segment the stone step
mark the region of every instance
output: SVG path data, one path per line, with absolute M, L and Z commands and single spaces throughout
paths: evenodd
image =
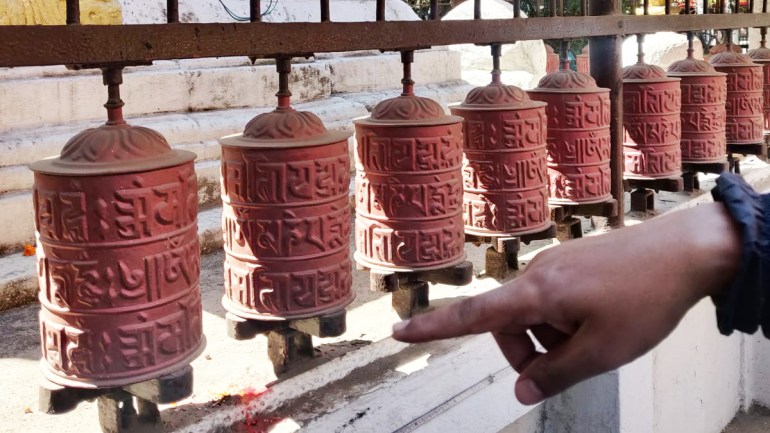
M 252 66 L 247 58 L 157 62 L 157 66 L 129 68 L 124 75 L 124 83 L 121 87 L 122 98 L 126 103 L 124 110 L 125 116 L 140 116 L 149 114 L 214 110 L 242 107 L 274 105 L 278 76 L 273 65 L 261 63 Z M 0 133 L 16 130 L 43 128 L 86 120 L 100 120 L 104 118 L 103 105 L 106 99 L 106 92 L 100 75 L 94 71 L 68 71 L 60 67 L 48 68 L 0 69 L 0 121 Z M 291 92 L 296 103 L 326 98 L 334 94 L 399 88 L 401 72 L 400 56 L 391 52 L 385 54 L 326 58 L 295 64 L 290 77 Z M 419 84 L 439 83 L 460 79 L 460 54 L 444 49 L 416 52 L 412 75 Z
M 0 217 L 4 230 L 0 237 L 0 253 L 20 250 L 25 242 L 32 243 L 34 234 L 34 223 L 31 193 L 33 174 L 27 167 L 28 163 L 41 158 L 59 154 L 67 140 L 81 130 L 99 125 L 99 122 L 82 122 L 74 124 L 48 128 L 41 131 L 27 130 L 16 131 L 0 135 L 0 185 L 0 206 L 3 210 Z M 173 146 L 195 152 L 198 156 L 196 167 L 199 179 L 199 203 L 204 207 L 217 203 L 219 196 L 219 164 L 220 148 L 217 141 L 220 137 L 241 131 L 248 121 L 257 114 L 272 110 L 272 106 L 256 108 L 246 108 L 179 114 L 166 114 L 129 119 L 130 123 L 156 129 L 166 137 Z M 352 119 L 367 116 L 375 104 L 383 99 L 397 96 L 401 90 L 389 89 L 385 90 L 338 94 L 322 100 L 296 104 L 296 109 L 311 111 L 318 115 L 329 129 L 353 131 Z M 444 105 L 462 100 L 471 87 L 463 82 L 450 81 L 415 88 L 418 94 L 432 98 Z

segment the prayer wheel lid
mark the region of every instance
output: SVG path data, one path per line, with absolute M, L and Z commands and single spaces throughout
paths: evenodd
M 761 63 L 770 63 L 770 48 L 765 47 L 761 47 L 748 51 L 748 55 L 754 62 Z
M 705 61 L 692 58 L 688 58 L 674 62 L 668 67 L 668 76 L 725 76 L 726 74 L 718 71 L 709 63 Z
M 192 152 L 172 149 L 166 139 L 158 132 L 148 128 L 128 125 L 124 122 L 112 124 L 108 123 L 99 127 L 85 130 L 71 138 L 62 150 L 61 155 L 30 163 L 30 170 L 53 175 L 76 176 L 86 176 L 133 173 L 170 167 L 193 161 L 197 156 Z
M 636 64 L 628 66 L 623 69 L 623 79 L 624 83 L 656 82 L 666 82 L 679 81 L 679 79 L 667 76 L 666 71 L 657 66 L 644 63 L 636 63 Z
M 325 145 L 347 140 L 351 134 L 343 131 L 328 131 L 321 120 L 315 114 L 304 111 L 298 111 L 287 105 L 280 106 L 271 112 L 260 114 L 253 118 L 246 126 L 243 133 L 224 137 L 219 141 L 222 145 L 235 147 L 266 148 L 284 147 L 289 148 Z
M 558 71 L 548 74 L 539 81 L 538 86 L 530 92 L 559 93 L 580 93 L 591 92 L 595 93 L 602 92 L 609 92 L 609 89 L 598 87 L 595 81 L 590 75 L 568 69 L 560 69 Z
M 375 106 L 370 117 L 365 119 L 355 120 L 354 124 L 377 126 L 398 126 L 423 125 L 427 126 L 449 124 L 461 122 L 463 118 L 456 116 L 446 115 L 443 108 L 434 100 L 409 94 L 403 94 L 400 96 L 382 101 Z
M 463 103 L 455 105 L 453 108 L 465 109 L 484 110 L 519 109 L 542 107 L 546 106 L 546 103 L 538 101 L 532 101 L 529 96 L 524 90 L 512 85 L 506 85 L 498 82 L 494 82 L 486 86 L 477 87 L 471 90 L 467 95 Z
M 747 55 L 741 53 L 737 53 L 733 51 L 726 51 L 713 55 L 709 60 L 710 64 L 715 67 L 745 66 L 760 66 L 753 62 L 752 58 Z

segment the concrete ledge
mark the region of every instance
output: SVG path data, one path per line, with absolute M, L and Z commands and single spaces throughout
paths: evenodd
M 200 111 L 255 106 L 274 106 L 278 77 L 274 65 L 264 64 L 251 65 L 238 58 L 217 66 L 221 62 L 209 60 L 200 61 L 204 67 L 197 67 L 195 62 L 161 62 L 155 67 L 131 68 L 125 73 L 121 97 L 127 102 L 124 111 L 126 116 L 139 116 L 154 113 Z M 5 70 L 0 73 L 0 100 L 8 101 L 0 106 L 0 132 L 34 128 L 49 128 L 53 125 L 89 120 L 101 120 L 104 116 L 103 104 L 107 97 L 100 75 L 90 71 L 61 75 L 57 73 L 45 75 L 47 71 L 61 71 L 60 69 L 32 68 L 35 73 L 44 73 L 40 78 L 22 70 Z M 294 101 L 300 103 L 329 97 L 333 93 L 398 88 L 400 84 L 400 57 L 392 52 L 387 54 L 329 59 L 296 64 L 289 79 Z M 460 54 L 444 50 L 418 51 L 415 56 L 414 80 L 423 85 L 460 79 Z
M 34 160 L 60 153 L 61 149 L 71 136 L 84 129 L 98 125 L 94 122 L 82 122 L 77 124 L 51 128 L 45 132 L 27 130 L 3 134 L 0 139 L 0 183 L 3 189 L 0 193 L 0 206 L 3 210 L 0 222 L 5 223 L 3 232 L 0 236 L 0 254 L 21 249 L 23 243 L 33 241 L 34 229 L 31 189 L 33 185 L 33 174 L 25 165 Z M 131 123 L 155 129 L 162 133 L 174 147 L 190 150 L 198 154 L 196 168 L 199 178 L 199 204 L 204 208 L 214 205 L 219 201 L 219 165 L 220 147 L 217 141 L 220 137 L 241 131 L 247 122 L 256 115 L 272 110 L 272 106 L 258 108 L 236 109 L 180 114 L 168 114 L 130 119 Z M 401 91 L 393 89 L 385 91 L 342 94 L 319 101 L 297 104 L 297 109 L 310 111 L 318 115 L 325 123 L 328 129 L 353 131 L 352 119 L 368 115 L 375 104 L 385 98 L 397 96 Z M 455 81 L 416 87 L 419 94 L 435 99 L 444 105 L 462 100 L 471 86 L 461 82 Z M 351 138 L 350 143 L 351 161 L 354 142 Z
M 222 288 L 222 255 L 214 238 L 220 238 L 218 208 L 200 213 L 200 236 L 212 239 L 201 246 L 215 252 L 203 257 L 202 287 L 204 308 L 204 330 L 210 343 L 203 355 L 193 363 L 195 370 L 195 394 L 191 398 L 163 408 L 162 414 L 166 432 L 221 432 L 243 427 L 280 425 L 280 431 L 306 431 L 310 432 L 409 431 L 421 432 L 450 431 L 543 433 L 545 425 L 553 429 L 547 432 L 599 431 L 596 423 L 606 419 L 616 423 L 618 406 L 597 404 L 595 381 L 581 388 L 583 394 L 568 394 L 532 411 L 513 401 L 512 382 L 517 378 L 487 335 L 416 346 L 403 345 L 389 338 L 391 324 L 398 320 L 390 305 L 389 295 L 368 292 L 368 273 L 354 270 L 355 301 L 348 310 L 348 332 L 339 338 L 315 339 L 319 357 L 288 377 L 276 380 L 265 354 L 267 342 L 264 337 L 238 342 L 225 337 L 224 313 L 220 303 Z M 11 391 L 0 397 L 0 417 L 13 420 L 21 431 L 45 431 L 56 429 L 61 433 L 92 431 L 96 421 L 96 405 L 87 402 L 71 413 L 54 417 L 35 412 L 21 416 L 24 406 L 33 405 L 37 395 L 28 380 L 38 374 L 35 305 L 0 314 L 0 323 L 13 345 L 0 344 L 0 369 L 13 370 L 16 374 L 3 380 L 2 387 Z M 462 287 L 431 285 L 431 305 L 436 306 L 496 288 L 500 283 L 477 272 L 472 284 Z M 660 193 L 657 213 L 674 211 L 710 200 L 707 193 Z M 663 373 L 656 384 L 689 383 L 691 376 L 704 372 L 685 355 L 679 361 L 687 365 Z M 746 179 L 760 190 L 770 186 L 770 169 L 765 164 L 745 162 Z M 612 392 L 626 393 L 630 399 L 621 400 L 625 408 L 634 408 L 651 388 L 630 388 L 624 391 L 622 386 Z M 520 257 L 523 266 L 550 243 L 541 241 L 526 247 Z M 467 245 L 468 256 L 478 270 L 483 268 L 484 249 Z M 627 368 L 599 378 L 598 382 L 612 380 L 624 375 L 640 378 L 639 370 Z M 677 403 L 668 398 L 660 410 L 681 411 L 681 405 L 698 399 L 680 397 Z M 711 398 L 698 416 L 714 420 L 713 429 L 720 429 Z M 627 417 L 635 426 L 661 419 L 666 427 L 674 425 L 652 412 L 647 419 Z M 689 336 L 694 345 L 700 340 L 684 333 L 660 347 L 666 350 Z M 649 217 L 629 212 L 626 219 L 631 225 Z M 688 431 L 708 433 L 712 430 L 664 428 L 660 431 Z M 630 428 L 631 433 L 654 433 L 654 429 Z M 705 188 L 713 185 L 713 176 L 701 177 Z M 580 402 L 593 401 L 590 413 Z M 725 382 L 704 376 L 700 381 Z M 573 411 L 576 406 L 587 410 L 581 413 Z M 692 332 L 693 324 L 683 323 Z M 34 267 L 34 259 L 24 266 Z M 594 424 L 582 423 L 590 417 Z M 597 428 L 581 429 L 588 424 Z

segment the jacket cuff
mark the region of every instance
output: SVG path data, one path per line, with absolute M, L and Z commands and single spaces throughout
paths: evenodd
M 738 273 L 726 291 L 717 296 L 711 296 L 716 308 L 718 329 L 722 334 L 729 335 L 735 330 L 747 333 L 755 333 L 761 323 L 764 335 L 770 337 L 770 309 L 764 304 L 767 294 L 765 270 L 769 268 L 764 263 L 767 257 L 770 234 L 768 230 L 767 217 L 770 206 L 770 197 L 760 195 L 739 176 L 731 173 L 723 173 L 717 180 L 717 186 L 711 191 L 715 201 L 723 203 L 741 231 L 741 262 Z

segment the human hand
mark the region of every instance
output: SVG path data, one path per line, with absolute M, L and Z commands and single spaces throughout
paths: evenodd
M 393 338 L 414 343 L 491 332 L 507 360 L 520 375 L 515 386 L 515 395 L 522 404 L 534 404 L 563 391 L 580 381 L 624 365 L 649 351 L 671 332 L 689 309 L 705 296 L 717 294 L 727 286 L 736 274 L 740 259 L 740 233 L 722 204 L 711 203 L 659 217 L 642 224 L 583 239 L 570 241 L 539 253 L 518 278 L 507 282 L 497 289 L 418 316 L 394 326 Z M 537 352 L 528 330 L 548 352 Z

